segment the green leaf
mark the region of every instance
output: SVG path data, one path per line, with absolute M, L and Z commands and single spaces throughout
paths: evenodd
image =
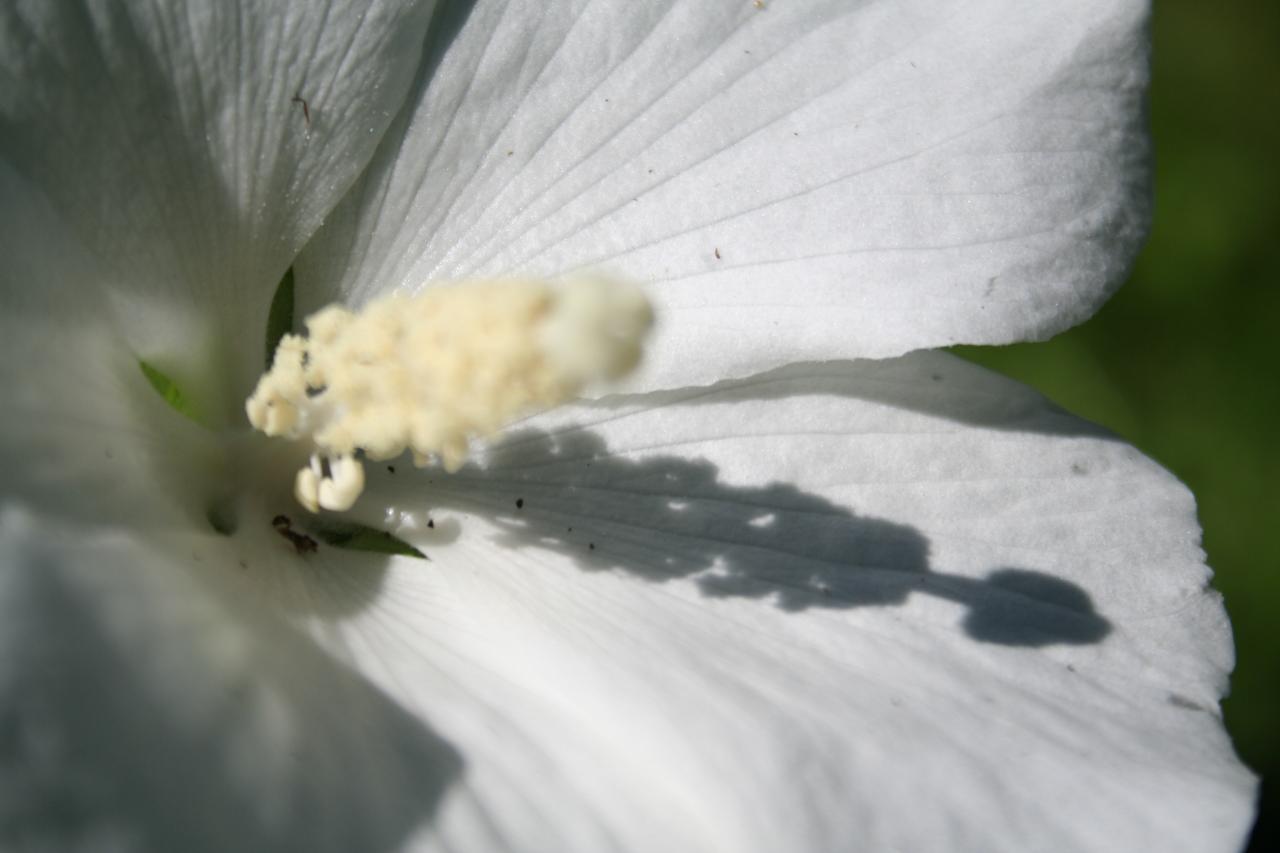
M 265 340 L 266 348 L 265 353 L 266 369 L 271 368 L 277 347 L 282 337 L 293 330 L 294 300 L 294 272 L 291 266 L 279 282 L 270 307 L 267 323 Z
M 171 407 L 181 414 L 199 424 L 204 425 L 197 413 L 194 405 L 191 400 L 177 385 L 170 377 L 145 361 L 139 360 L 138 364 L 143 374 L 153 388 Z
M 424 553 L 390 533 L 353 522 L 319 521 L 308 524 L 309 531 L 322 542 L 332 547 L 349 550 L 414 557 L 424 560 L 428 559 Z

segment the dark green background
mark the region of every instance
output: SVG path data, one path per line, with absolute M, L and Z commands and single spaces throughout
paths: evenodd
M 1211 4 L 1198 0 L 1156 0 L 1153 29 L 1154 51 L 1150 113 L 1156 153 L 1156 208 L 1152 235 L 1129 281 L 1093 320 L 1048 342 L 997 348 L 956 348 L 966 357 L 1035 386 L 1063 406 L 1119 433 L 1178 475 L 1196 494 L 1208 557 L 1234 625 L 1238 661 L 1224 715 L 1242 759 L 1263 777 L 1263 808 L 1251 850 L 1280 849 L 1280 742 L 1276 726 L 1280 712 L 1280 455 L 1273 451 L 1280 414 L 1280 363 L 1275 346 L 1280 315 L 1280 168 L 1280 3 L 1255 0 Z

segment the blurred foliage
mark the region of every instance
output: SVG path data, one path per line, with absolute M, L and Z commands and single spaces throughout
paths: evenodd
M 1280 849 L 1280 598 L 1280 500 L 1280 455 L 1274 451 L 1280 404 L 1273 326 L 1280 316 L 1280 78 L 1280 4 L 1259 0 L 1207 4 L 1194 0 L 1157 0 L 1153 23 L 1154 55 L 1150 113 L 1156 152 L 1156 214 L 1151 238 L 1128 283 L 1093 320 L 1049 342 L 998 348 L 957 347 L 959 354 L 1033 385 L 1066 408 L 1113 429 L 1177 474 L 1197 496 L 1208 560 L 1234 623 L 1238 666 L 1223 710 L 1241 758 L 1263 777 L 1263 808 L 1250 850 Z

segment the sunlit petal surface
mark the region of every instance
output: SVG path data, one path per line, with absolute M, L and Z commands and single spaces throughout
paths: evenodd
M 667 387 L 747 374 L 802 358 L 881 356 L 959 342 L 1000 342 L 1048 335 L 1088 316 L 1119 282 L 1145 228 L 1147 150 L 1139 105 L 1146 81 L 1146 2 L 1102 0 L 1047 4 L 1000 0 L 952 4 L 925 2 L 676 2 L 482 0 L 441 4 L 416 89 L 368 172 L 308 250 L 300 271 L 315 305 L 343 295 L 360 301 L 389 288 L 415 289 L 432 279 L 508 273 L 550 274 L 597 266 L 649 285 L 662 319 L 655 347 L 634 387 Z
M 1192 500 L 1182 486 L 1126 444 L 1057 410 L 1031 391 L 942 355 L 789 368 L 708 388 L 604 399 L 525 422 L 454 477 L 394 461 L 375 468 L 356 516 L 417 544 L 430 560 L 400 560 L 321 548 L 302 555 L 271 528 L 268 501 L 230 536 L 216 534 L 206 513 L 220 481 L 219 447 L 149 390 L 120 340 L 74 311 L 55 314 L 40 299 L 77 285 L 82 260 L 69 237 L 44 267 L 20 262 L 48 247 L 14 227 L 6 256 L 32 287 L 5 286 L 4 469 L 5 524 L 4 706 L 11 709 L 10 784 L 27 793 L 7 815 L 23 838 L 89 832 L 102 820 L 163 850 L 184 826 L 227 821 L 214 841 L 270 839 L 277 849 L 440 847 L 786 849 L 886 846 L 1020 850 L 1052 837 L 1056 849 L 1231 849 L 1248 825 L 1253 781 L 1233 756 L 1216 708 L 1232 661 L 1229 629 L 1201 556 Z M 255 708 L 208 697 L 224 716 L 203 723 L 187 694 L 207 697 L 210 683 L 253 684 L 279 698 L 281 724 L 257 721 Z M 408 804 L 378 785 L 335 782 L 329 750 L 373 779 L 410 780 L 425 793 Z M 205 793 L 180 825 L 164 809 L 181 788 L 166 753 L 177 753 Z M 334 846 L 327 848 L 297 814 L 336 796 Z M 264 757 L 248 770 L 207 744 L 211 737 Z M 66 796 L 81 818 L 61 824 L 39 809 Z M 284 748 L 306 753 L 297 775 L 273 763 Z M 37 234 L 58 234 L 34 203 L 26 207 Z M 146 731 L 151 739 L 126 754 L 110 744 Z M 39 752 L 53 730 L 73 757 Z M 209 649 L 239 649 L 227 664 Z M 78 778 L 73 796 L 54 782 Z
M 698 391 L 607 400 L 531 421 L 457 476 L 384 469 L 369 491 L 404 511 L 399 531 L 432 560 L 393 562 L 378 598 L 329 637 L 376 681 L 435 726 L 468 760 L 467 782 L 449 800 L 431 838 L 486 847 L 774 850 L 897 849 L 1052 849 L 1233 849 L 1249 824 L 1253 780 L 1233 755 L 1217 709 L 1232 662 L 1230 631 L 1218 596 L 1209 590 L 1192 498 L 1176 480 L 1123 442 L 1052 407 L 1033 392 L 946 356 L 924 354 L 887 362 L 799 366 Z M 312 598 L 343 600 L 342 582 L 330 577 L 309 587 Z
M 892 354 L 932 344 L 1044 334 L 1087 315 L 1118 278 L 1145 220 L 1136 102 L 1145 81 L 1141 3 L 976 3 L 951 12 L 927 3 L 478 3 L 421 6 L 275 12 L 274 8 L 31 5 L 0 12 L 0 564 L 0 846 L 28 849 L 387 851 L 400 849 L 635 850 L 1233 850 L 1247 830 L 1255 782 L 1233 755 L 1217 710 L 1232 663 L 1230 630 L 1203 560 L 1192 498 L 1169 474 L 1114 437 L 1059 411 L 1027 389 L 938 354 L 780 366 L 797 358 Z M 380 462 L 353 514 L 418 546 L 429 560 L 356 554 L 282 535 L 275 513 L 311 522 L 269 477 L 273 453 L 245 454 L 238 429 L 209 430 L 166 406 L 139 371 L 139 359 L 162 358 L 213 421 L 236 414 L 249 369 L 259 369 L 266 299 L 296 251 L 327 216 L 297 269 L 302 308 L 445 277 L 603 267 L 649 286 L 664 320 L 642 387 L 687 387 L 572 406 L 518 424 L 455 475 Z

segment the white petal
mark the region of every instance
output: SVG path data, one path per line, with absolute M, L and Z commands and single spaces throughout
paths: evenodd
M 305 278 L 315 304 L 344 295 L 358 301 L 387 288 L 416 288 L 429 279 L 516 273 L 549 274 L 595 266 L 650 284 L 662 325 L 637 388 L 702 383 L 803 359 L 892 355 L 927 346 L 1045 337 L 1088 316 L 1119 282 L 1145 228 L 1146 152 L 1140 105 L 1146 78 L 1145 1 L 1047 3 L 995 0 L 960 4 L 812 2 L 639 3 L 622 0 L 562 2 L 480 0 L 437 40 L 411 110 L 399 119 L 365 176 L 304 254 Z
M 95 284 L 101 274 L 101 261 L 66 227 L 45 199 L 0 159 L 0 419 L 0 506 L 11 504 L 51 518 L 156 535 L 166 530 L 234 527 L 240 504 L 263 509 L 260 527 L 276 512 L 294 506 L 288 495 L 289 478 L 306 452 L 285 442 L 256 444 L 248 425 L 215 431 L 179 413 L 151 386 L 142 369 L 138 354 L 120 330 L 104 293 Z M 243 400 L 235 402 L 237 420 L 243 423 Z
M 1229 625 L 1203 560 L 1192 498 L 1176 480 L 1123 442 L 1052 407 L 1027 389 L 941 354 L 921 354 L 890 362 L 802 366 L 706 389 L 582 405 L 536 421 L 456 476 L 379 469 L 369 488 L 410 511 L 401 528 L 432 560 L 395 562 L 377 599 L 329 634 L 329 641 L 456 746 L 469 770 L 421 841 L 441 848 L 557 850 L 1236 850 L 1250 822 L 1254 781 L 1232 752 L 1217 709 L 1233 659 Z M 314 594 L 342 595 L 335 583 Z
M 208 505 L 196 484 L 210 481 L 211 467 L 217 464 L 212 434 L 171 409 L 146 382 L 135 353 L 116 327 L 103 292 L 95 286 L 103 266 L 61 222 L 43 198 L 0 161 L 0 356 L 0 504 L 7 499 L 90 524 L 116 523 L 150 528 L 204 517 Z
M 396 850 L 431 813 L 461 768 L 457 754 L 415 718 L 282 622 L 300 606 L 289 560 L 300 560 L 270 526 L 268 511 L 243 517 L 235 539 L 214 534 L 206 517 L 218 485 L 235 485 L 222 455 L 211 434 L 174 412 L 145 384 L 134 354 L 116 332 L 94 280 L 99 264 L 61 225 L 52 210 L 0 162 L 0 557 L 0 847 L 25 850 L 198 851 Z M 345 603 L 375 593 L 382 571 L 345 554 L 336 567 L 321 553 L 293 572 L 337 572 Z M 251 595 L 228 581 L 253 573 Z
M 198 352 L 200 359 L 239 358 L 261 369 L 262 331 L 272 290 L 299 248 L 356 177 L 401 101 L 418 63 L 431 3 L 374 2 L 283 4 L 248 0 L 234 3 L 187 2 L 113 5 L 66 3 L 6 4 L 0 12 L 0 153 L 36 182 L 91 248 L 107 262 L 109 282 L 133 337 L 154 355 L 176 349 Z
M 0 819 L 7 848 L 30 850 L 338 851 L 395 849 L 432 811 L 460 768 L 458 756 L 425 726 L 279 621 L 264 616 L 256 599 L 233 597 L 225 587 L 227 539 L 181 538 L 188 551 L 141 544 L 130 537 L 41 522 L 9 509 L 0 512 L 0 719 L 5 735 L 0 742 Z M 270 562 L 239 571 L 271 572 Z

